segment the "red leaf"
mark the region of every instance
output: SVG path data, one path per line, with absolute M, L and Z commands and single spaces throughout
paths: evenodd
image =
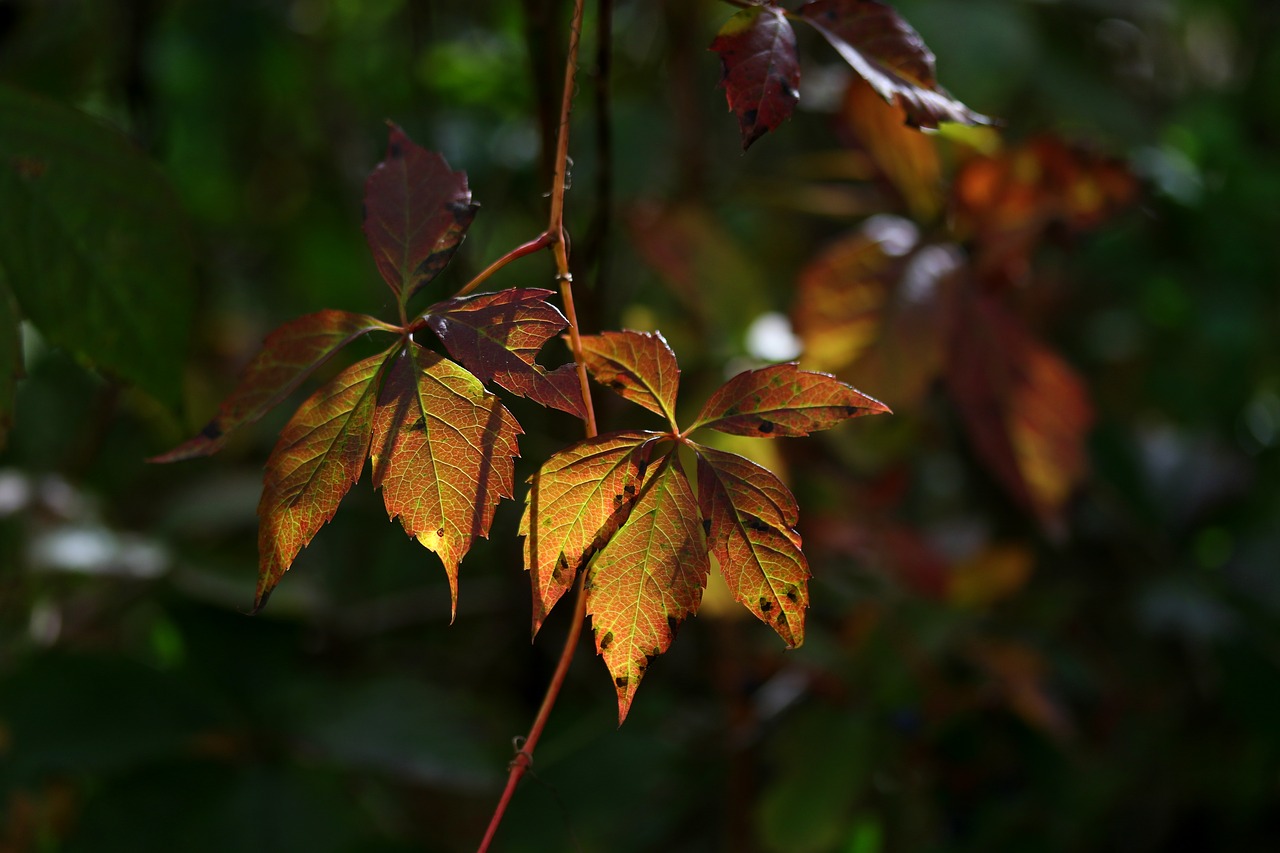
M 417 146 L 399 127 L 392 124 L 386 158 L 371 172 L 365 186 L 363 226 L 368 244 L 380 273 L 402 304 L 445 267 L 461 242 L 479 206 L 472 203 L 465 172 L 451 170 L 442 156 Z
M 396 331 L 393 327 L 369 316 L 334 310 L 326 310 L 298 318 L 277 328 L 266 339 L 261 350 L 245 369 L 237 387 L 221 405 L 218 413 L 198 435 L 168 452 L 149 460 L 155 462 L 173 462 L 211 454 L 220 449 L 233 429 L 256 421 L 290 394 L 318 367 L 358 336 L 374 330 Z
M 552 456 L 530 480 L 531 485 L 519 531 L 524 538 L 525 563 L 533 589 L 533 631 L 535 635 L 549 612 L 574 582 L 579 570 L 608 540 L 626 518 L 634 504 L 647 462 L 649 447 L 659 434 L 646 432 L 622 432 L 584 440 Z
M 370 445 L 378 375 L 391 350 L 348 367 L 303 403 L 283 431 L 267 463 L 262 496 L 258 507 L 259 525 L 259 578 L 254 610 L 260 608 L 302 548 L 306 546 L 322 526 L 332 519 L 344 495 L 360 476 Z
M 939 122 L 957 122 L 970 125 L 991 123 L 990 119 L 974 112 L 951 96 L 937 84 L 934 56 L 914 29 L 890 7 L 875 0 L 817 0 L 799 7 L 795 14 L 816 28 L 849 65 L 875 89 L 886 102 L 898 104 L 904 109 L 908 123 L 918 127 L 936 128 Z
M 1084 439 L 1094 417 L 1086 385 L 1062 359 L 1033 338 L 1020 321 L 988 297 L 976 297 L 967 305 L 953 347 L 948 378 L 951 393 L 976 450 L 1009 492 L 1052 530 L 1057 526 L 1063 506 L 1088 469 Z
M 698 498 L 710 549 L 719 562 L 722 575 L 735 598 L 778 633 L 791 649 L 803 643 L 805 611 L 808 605 L 807 580 L 810 575 L 795 526 L 798 520 L 798 507 L 792 493 L 773 473 L 740 456 L 696 445 L 698 457 Z
M 707 402 L 692 429 L 703 426 L 732 434 L 756 437 L 801 436 L 831 427 L 849 418 L 889 412 L 888 407 L 828 374 L 800 370 L 793 362 L 743 372 L 727 381 Z
M 624 397 L 655 413 L 663 415 L 674 425 L 674 410 L 680 371 L 674 354 L 661 334 L 657 332 L 621 331 L 581 337 L 585 365 L 597 381 L 608 386 Z
M 668 650 L 679 622 L 697 610 L 709 572 L 709 563 L 695 499 L 678 461 L 675 446 L 647 475 L 632 512 L 596 558 L 587 580 L 587 609 L 591 616 L 597 647 L 614 679 L 619 705 L 619 723 L 624 720 L 650 659 Z
M 455 358 L 483 382 L 494 382 L 509 391 L 584 419 L 586 413 L 574 364 L 565 364 L 549 372 L 535 361 L 538 352 L 547 341 L 567 326 L 567 321 L 557 308 L 546 301 L 553 291 L 542 289 L 511 289 L 498 292 L 445 300 L 428 309 L 425 320 Z
M 709 48 L 721 56 L 723 75 L 720 85 L 725 88 L 729 106 L 738 117 L 744 150 L 766 132 L 775 129 L 792 114 L 799 97 L 798 87 L 800 76 L 795 34 L 783 11 L 773 6 L 752 6 L 737 13 L 724 24 Z
M 374 487 L 383 489 L 387 511 L 391 518 L 399 517 L 406 532 L 442 558 L 449 580 L 455 614 L 456 610 L 458 566 L 476 538 L 487 536 L 498 500 L 513 495 L 513 459 L 519 455 L 517 437 L 522 431 L 514 418 L 472 374 L 448 360 L 411 342 L 394 360 L 383 387 L 374 417 L 372 451 Z

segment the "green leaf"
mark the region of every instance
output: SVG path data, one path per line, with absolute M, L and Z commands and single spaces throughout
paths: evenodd
M 81 113 L 0 84 L 0 261 L 19 306 L 49 341 L 137 385 L 176 411 L 180 407 L 182 374 L 194 304 L 193 255 L 180 210 L 162 175 L 146 157 L 117 131 Z

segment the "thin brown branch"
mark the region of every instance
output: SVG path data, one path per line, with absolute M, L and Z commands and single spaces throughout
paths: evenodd
M 455 297 L 465 296 L 473 291 L 482 283 L 499 270 L 516 259 L 533 253 L 550 245 L 554 239 L 550 232 L 544 232 L 536 238 L 518 246 L 493 262 L 455 293 Z

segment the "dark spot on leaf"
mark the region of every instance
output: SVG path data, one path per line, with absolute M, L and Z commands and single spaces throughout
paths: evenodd
M 780 610 L 775 620 L 777 626 L 782 627 L 788 627 L 788 620 L 785 612 L 781 611 Z
M 619 676 L 614 679 L 616 687 L 620 689 L 625 689 L 629 682 L 628 676 Z
M 425 431 L 426 427 L 425 416 L 420 416 L 409 429 L 416 431 Z
M 613 502 L 615 506 L 619 506 L 623 503 L 624 499 L 622 495 L 615 494 L 613 497 Z
M 798 587 L 790 584 L 785 592 L 785 596 L 790 602 L 794 603 L 798 602 Z
M 641 662 L 636 665 L 637 670 L 641 673 L 644 673 L 647 669 L 647 662 Z
M 614 636 L 612 631 L 608 631 L 601 639 L 599 645 L 601 650 L 605 650 L 613 643 Z
M 393 142 L 389 144 L 388 154 L 390 158 L 397 159 L 402 157 L 403 155 L 402 149 L 399 143 Z
M 758 603 L 761 611 L 766 614 L 772 610 L 774 604 L 767 598 L 762 596 Z
M 711 519 L 703 519 L 702 524 L 704 531 L 704 535 L 710 536 L 712 528 L 712 523 Z
M 616 378 L 611 380 L 607 383 L 608 387 L 618 391 L 624 390 L 626 387 L 626 383 L 620 379 Z
M 672 615 L 668 615 L 667 620 L 669 632 L 673 635 L 675 634 L 679 626 L 679 621 Z
M 561 553 L 558 560 L 558 566 L 563 569 L 569 569 L 569 564 L 567 558 L 565 554 Z
M 439 527 L 436 532 L 436 537 L 443 538 L 445 534 L 445 527 Z
M 772 433 L 775 427 L 773 422 L 765 420 L 761 420 L 758 425 L 757 428 L 759 432 L 766 434 Z
M 751 127 L 756 124 L 758 116 L 758 110 L 755 109 L 751 109 L 744 112 L 741 117 L 741 120 L 744 126 Z
M 200 431 L 200 436 L 207 439 L 215 440 L 223 436 L 223 431 L 217 421 L 211 421 Z
M 768 530 L 768 525 L 758 518 L 750 515 L 745 522 L 745 525 L 751 530 L 757 532 L 763 532 Z
M 634 496 L 637 490 L 634 484 L 629 483 L 624 486 L 624 492 L 629 496 Z

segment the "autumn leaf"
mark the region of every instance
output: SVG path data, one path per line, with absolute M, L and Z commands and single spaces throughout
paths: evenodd
M 524 537 L 524 556 L 533 590 L 533 631 L 535 635 L 555 604 L 572 585 L 581 567 L 603 546 L 627 517 L 636 499 L 652 442 L 661 434 L 649 432 L 619 432 L 587 439 L 560 451 L 545 462 L 532 478 L 518 534 Z
M 370 447 L 374 407 L 378 396 L 377 379 L 392 350 L 349 366 L 302 404 L 284 429 L 266 465 L 264 488 L 258 508 L 259 524 L 259 578 L 254 609 L 258 610 L 297 556 L 325 523 L 332 519 L 344 495 L 358 480 Z
M 363 229 L 378 270 L 402 305 L 446 266 L 464 237 L 479 206 L 471 202 L 466 173 L 452 171 L 440 154 L 419 147 L 398 127 L 391 123 L 386 157 L 370 174 L 365 187 Z
M 943 198 L 940 160 L 935 136 L 916 132 L 906 122 L 906 114 L 901 106 L 895 103 L 886 103 L 864 79 L 855 76 L 846 89 L 838 114 L 839 125 L 867 154 L 879 170 L 905 201 L 912 215 L 921 222 L 931 220 L 940 210 Z
M 1093 408 L 1084 381 L 1058 356 L 1034 338 L 1024 325 L 989 296 L 974 295 L 963 305 L 947 375 L 949 390 L 977 453 L 1012 496 L 1053 531 L 1057 530 L 1064 505 L 1087 471 L 1085 437 L 1093 419 Z
M 487 537 L 498 500 L 513 495 L 513 459 L 519 455 L 517 437 L 522 431 L 514 418 L 477 378 L 458 365 L 411 342 L 396 357 L 387 374 L 374 416 L 371 452 L 374 488 L 382 488 L 388 515 L 398 517 L 407 533 L 440 556 L 449 579 L 453 610 L 456 615 L 458 565 L 477 537 Z
M 668 650 L 680 621 L 697 610 L 710 571 L 707 550 L 694 496 L 679 464 L 675 445 L 650 471 L 640 488 L 634 508 L 588 570 L 586 607 L 591 617 L 597 647 L 613 677 L 619 703 L 619 724 L 625 719 L 650 659 Z
M 794 529 L 798 519 L 798 506 L 789 489 L 770 471 L 740 456 L 702 446 L 694 446 L 698 459 L 698 501 L 710 550 L 717 558 L 722 574 L 734 597 L 765 623 L 771 626 L 791 649 L 803 643 L 809 567 L 801 549 L 801 539 Z
M 743 372 L 731 378 L 708 400 L 690 432 L 699 427 L 707 427 L 731 434 L 758 437 L 804 436 L 812 432 L 829 428 L 849 418 L 889 412 L 888 407 L 828 374 L 805 371 L 792 362 Z
M 935 58 L 916 31 L 890 7 L 876 0 L 817 0 L 800 6 L 794 14 L 814 27 L 853 69 L 887 102 L 901 106 L 910 125 L 923 128 L 936 128 L 940 122 L 957 122 L 970 125 L 991 123 L 990 119 L 974 112 L 939 86 L 936 79 Z
M 597 381 L 611 388 L 625 398 L 667 418 L 674 425 L 674 411 L 679 382 L 679 369 L 676 358 L 663 336 L 657 332 L 638 332 L 629 330 L 582 337 L 583 359 L 588 370 Z
M 783 10 L 773 6 L 751 6 L 737 13 L 725 23 L 710 46 L 721 58 L 723 73 L 720 85 L 725 89 L 729 106 L 738 118 L 744 151 L 765 133 L 776 128 L 792 114 L 799 97 L 798 87 L 800 76 L 795 33 Z
M 565 364 L 549 372 L 535 361 L 538 352 L 546 342 L 567 326 L 567 321 L 556 307 L 546 301 L 553 291 L 542 289 L 510 289 L 502 291 L 446 300 L 430 307 L 425 314 L 425 321 L 459 362 L 485 383 L 494 382 L 509 391 L 584 419 L 586 414 L 574 364 Z
M 325 310 L 295 319 L 280 326 L 267 337 L 260 351 L 245 369 L 237 387 L 222 403 L 216 416 L 194 437 L 168 452 L 152 458 L 151 462 L 173 462 L 211 454 L 223 447 L 230 432 L 243 425 L 255 422 L 294 391 L 312 372 L 345 346 L 361 335 L 377 330 L 395 332 L 394 328 L 372 317 L 337 310 Z

